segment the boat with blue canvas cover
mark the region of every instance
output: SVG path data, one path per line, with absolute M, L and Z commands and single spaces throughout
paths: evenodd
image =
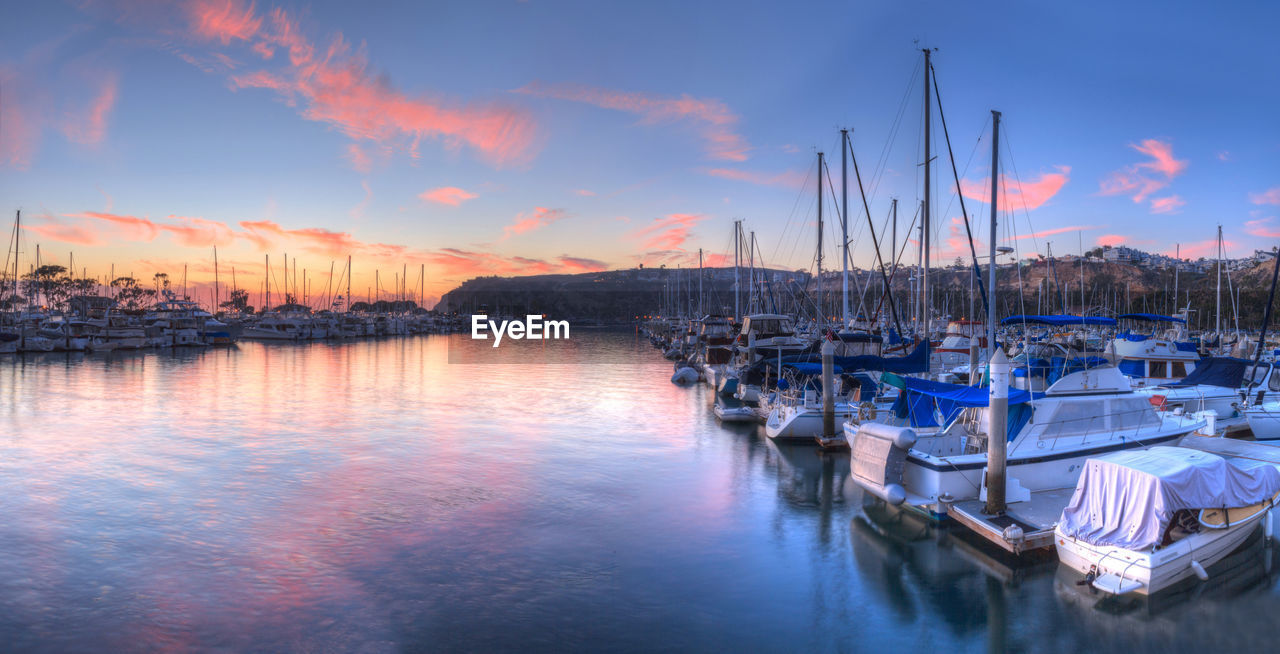
M 845 435 L 852 451 L 852 478 L 868 493 L 931 517 L 942 518 L 947 502 L 979 498 L 987 457 L 988 389 L 885 375 L 881 381 L 902 386 L 903 396 L 894 407 L 894 418 L 907 421 L 894 426 L 877 421 L 845 426 Z M 1073 488 L 1085 459 L 1112 451 L 1143 448 L 1172 441 L 1204 426 L 1205 420 L 1186 414 L 1158 413 L 1145 396 L 1135 393 L 1129 379 L 1112 366 L 1073 372 L 1054 383 L 1042 394 L 1016 388 L 1009 388 L 1008 425 L 1002 437 L 1007 439 L 1007 467 L 1011 499 L 1022 492 Z

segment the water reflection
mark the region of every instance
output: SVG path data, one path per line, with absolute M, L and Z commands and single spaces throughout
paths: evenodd
M 709 388 L 670 385 L 670 364 L 633 332 L 582 331 L 555 367 L 514 354 L 501 363 L 450 364 L 470 342 L 449 337 L 399 338 L 340 344 L 242 344 L 239 348 L 91 355 L 58 353 L 0 360 L 0 600 L 0 637 L 6 649 L 457 650 L 598 650 L 885 651 L 891 649 L 1097 651 L 1172 650 L 1213 637 L 1228 643 L 1275 632 L 1274 549 L 1256 539 L 1227 572 L 1165 607 L 1109 609 L 1077 586 L 1059 584 L 1056 564 L 1028 566 L 994 556 L 980 545 L 867 501 L 849 480 L 848 453 L 820 454 L 814 447 L 773 444 L 758 427 L 717 424 Z

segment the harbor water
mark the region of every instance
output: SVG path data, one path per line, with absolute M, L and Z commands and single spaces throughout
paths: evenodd
M 168 650 L 307 651 L 893 651 L 1170 652 L 1232 647 L 1264 652 L 1280 641 L 1280 554 L 1260 533 L 1199 580 L 1150 599 L 1101 598 L 1051 558 L 1017 563 L 959 534 L 886 510 L 849 483 L 849 456 L 770 442 L 756 426 L 719 425 L 711 413 L 711 389 L 671 385 L 671 364 L 630 329 L 577 331 L 563 344 L 491 344 L 456 335 L 120 353 L 6 356 L 0 365 L 0 649 L 76 651 Z

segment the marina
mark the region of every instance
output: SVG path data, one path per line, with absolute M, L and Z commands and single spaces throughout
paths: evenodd
M 0 367 L 0 652 L 858 652 L 1132 654 L 1272 652 L 1280 641 L 1280 195 L 1272 34 L 1280 9 L 1266 3 L 995 3 L 830 1 L 801 6 L 732 3 L 386 2 L 374 6 L 329 0 L 59 0 L 6 5 L 0 35 Z

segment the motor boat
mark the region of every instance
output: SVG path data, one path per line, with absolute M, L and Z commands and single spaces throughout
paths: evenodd
M 1255 530 L 1280 499 L 1280 464 L 1252 459 L 1225 456 L 1190 448 L 1160 446 L 1141 451 L 1120 451 L 1086 461 L 1072 497 L 1055 528 L 1055 543 L 1060 563 L 1083 574 L 1092 587 L 1116 595 L 1128 593 L 1154 594 L 1194 575 L 1208 580 L 1206 569 L 1232 552 Z

